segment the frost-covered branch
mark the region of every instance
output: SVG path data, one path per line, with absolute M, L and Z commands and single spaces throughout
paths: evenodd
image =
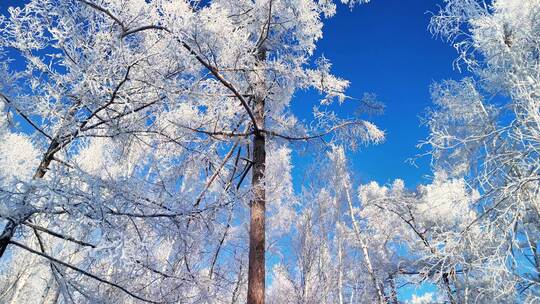
M 84 270 L 64 262 L 46 254 L 33 249 L 21 243 L 14 241 L 10 241 L 10 243 L 27 251 L 40 256 L 46 259 L 58 264 L 75 271 L 83 275 L 105 284 L 112 286 L 124 292 L 130 296 L 141 301 L 148 303 L 152 303 L 157 304 L 162 302 L 150 300 L 139 296 L 125 288 L 117 284 L 90 273 Z

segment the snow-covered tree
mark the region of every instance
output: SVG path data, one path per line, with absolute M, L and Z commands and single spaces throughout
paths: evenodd
M 480 197 L 474 205 L 476 212 L 474 218 L 466 221 L 461 233 L 465 237 L 473 237 L 475 226 L 482 232 L 473 240 L 480 242 L 484 239 L 497 240 L 482 258 L 484 263 L 492 268 L 475 287 L 482 297 L 494 299 L 499 302 L 516 301 L 534 302 L 540 295 L 540 268 L 538 250 L 539 233 L 537 228 L 539 223 L 538 193 L 539 185 L 538 147 L 540 143 L 540 110 L 540 77 L 538 72 L 540 67 L 540 1 L 497 0 L 487 3 L 480 1 L 450 0 L 438 15 L 433 16 L 431 27 L 433 32 L 452 42 L 460 54 L 457 64 L 464 65 L 472 75 L 459 81 L 447 81 L 433 86 L 433 98 L 436 106 L 427 118 L 427 123 L 431 131 L 431 136 L 427 141 L 435 161 L 435 166 L 444 170 L 452 176 L 463 177 L 470 187 L 478 190 Z M 475 300 L 469 296 L 469 301 Z
M 288 303 L 387 303 L 396 299 L 396 288 L 381 266 L 378 248 L 374 245 L 376 241 L 366 228 L 365 219 L 359 212 L 361 204 L 353 183 L 353 178 L 348 168 L 348 163 L 343 147 L 332 145 L 323 158 L 314 164 L 314 169 L 306 174 L 312 176 L 300 196 L 301 204 L 298 219 L 291 232 L 292 254 L 285 257 L 275 268 L 273 274 L 273 281 L 269 294 L 272 303 L 283 303 L 284 299 L 289 299 Z
M 322 18 L 334 16 L 337 4 L 332 1 L 293 1 L 271 0 L 256 1 L 120 0 L 31 0 L 0 18 L 0 93 L 2 116 L 0 123 L 0 215 L 5 223 L 0 238 L 0 255 L 5 265 L 2 269 L 2 301 L 19 303 L 172 302 L 233 302 L 264 303 L 265 231 L 285 229 L 290 224 L 294 201 L 290 173 L 290 143 L 323 138 L 328 142 L 347 142 L 352 149 L 361 144 L 381 141 L 385 135 L 372 124 L 358 117 L 341 118 L 332 111 L 333 105 L 351 101 L 344 92 L 350 83 L 331 74 L 331 64 L 326 58 L 312 59 L 316 43 L 322 36 Z M 289 107 L 297 90 L 318 90 L 322 100 L 302 106 L 314 106 L 312 121 L 300 122 Z M 369 97 L 359 106 L 373 108 Z M 274 227 L 265 229 L 265 213 Z M 350 5 L 363 1 L 340 1 Z M 251 175 L 251 184 L 244 183 Z

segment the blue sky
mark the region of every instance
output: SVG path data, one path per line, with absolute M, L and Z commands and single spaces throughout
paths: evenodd
M 433 82 L 451 78 L 461 78 L 460 73 L 452 67 L 457 54 L 451 45 L 432 36 L 427 29 L 430 17 L 429 11 L 438 12 L 438 6 L 443 4 L 443 0 L 373 0 L 368 4 L 359 6 L 351 10 L 343 5 L 339 7 L 337 15 L 325 22 L 324 37 L 318 44 L 317 56 L 323 55 L 332 61 L 334 74 L 351 81 L 351 86 L 347 93 L 351 96 L 360 97 L 366 92 L 375 93 L 386 106 L 384 115 L 373 117 L 378 126 L 387 132 L 386 142 L 380 145 L 366 147 L 350 157 L 357 177 L 362 183 L 374 180 L 380 183 L 390 182 L 396 178 L 404 179 L 407 186 L 412 187 L 428 181 L 425 176 L 429 173 L 429 159 L 425 157 L 418 162 L 418 169 L 405 161 L 419 153 L 416 144 L 427 137 L 428 130 L 420 125 L 420 117 L 431 104 L 429 87 Z M 342 110 L 344 115 L 351 109 L 346 106 Z

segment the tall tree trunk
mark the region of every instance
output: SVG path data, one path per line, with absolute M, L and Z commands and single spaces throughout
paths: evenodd
M 266 207 L 264 175 L 265 175 L 266 151 L 265 134 L 257 131 L 253 138 L 253 154 L 252 159 L 253 163 L 252 170 L 252 182 L 253 200 L 250 206 L 249 255 L 248 285 L 247 304 L 264 304 L 265 298 L 265 213 Z M 264 91 L 260 87 L 256 89 L 257 93 L 254 99 L 254 114 L 257 126 L 261 131 L 264 127 L 265 96 L 262 96 Z M 266 53 L 264 49 L 260 49 L 258 56 L 259 61 L 263 61 L 266 57 Z M 264 82 L 258 85 L 264 86 Z
M 254 149 L 253 152 L 253 168 L 252 187 L 254 197 L 250 207 L 250 229 L 249 234 L 250 238 L 249 255 L 248 290 L 247 304 L 264 304 L 265 280 L 265 191 L 264 187 L 265 159 L 265 137 L 261 134 L 256 134 L 253 140 Z M 265 103 L 261 99 L 255 103 Z

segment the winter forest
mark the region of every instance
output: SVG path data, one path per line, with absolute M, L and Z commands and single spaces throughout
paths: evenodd
M 414 100 L 381 100 L 377 88 L 349 93 L 362 83 L 347 80 L 333 64 L 340 56 L 324 56 L 318 48 L 326 40 L 369 47 L 362 37 L 340 36 L 325 31 L 334 22 L 359 11 L 366 13 L 378 2 L 393 3 L 405 12 L 409 1 L 357 0 L 0 0 L 0 303 L 28 304 L 41 303 L 246 303 L 250 304 L 403 303 L 540 303 L 540 0 L 422 0 L 422 39 L 450 50 L 453 57 L 438 67 L 456 71 L 450 79 L 429 75 L 430 85 L 418 84 L 416 89 L 427 94 L 425 109 L 409 116 L 422 132 L 411 144 L 416 152 L 403 156 L 396 150 L 378 156 L 374 168 L 390 160 L 414 168 L 424 163 L 425 176 L 418 180 L 384 172 L 384 179 L 370 179 L 355 162 L 371 150 L 392 144 L 392 133 L 379 117 L 400 125 L 404 115 L 385 116 L 396 104 L 419 103 Z M 370 32 L 399 24 L 380 18 Z M 388 53 L 406 52 L 406 47 L 388 43 Z M 370 77 L 370 70 L 360 68 L 355 72 Z M 409 70 L 410 78 L 420 71 Z

